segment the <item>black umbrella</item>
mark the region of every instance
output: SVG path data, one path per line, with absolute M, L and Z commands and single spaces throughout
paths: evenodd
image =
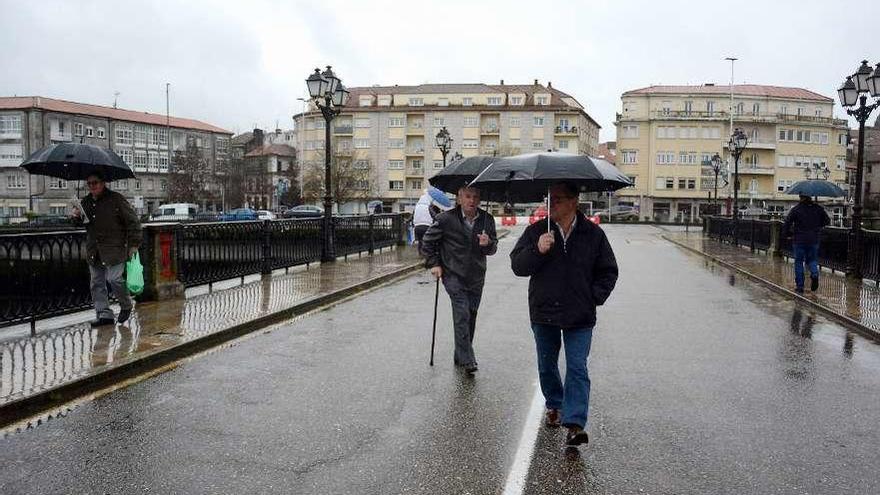
M 624 175 L 613 165 L 607 161 L 582 155 L 548 152 L 541 152 L 497 159 L 472 182 L 473 186 L 481 190 L 481 196 L 489 200 L 510 202 L 539 202 L 546 197 L 548 217 L 550 212 L 549 189 L 552 185 L 563 181 L 572 183 L 582 192 L 603 192 L 616 190 L 633 185 L 630 179 Z M 548 220 L 548 232 L 551 227 Z
M 429 179 L 429 183 L 433 186 L 447 193 L 456 194 L 460 188 L 467 185 L 472 181 L 497 158 L 493 156 L 478 155 L 455 161 Z
M 607 161 L 582 155 L 550 152 L 542 152 L 495 159 L 471 184 L 481 190 L 481 196 L 492 201 L 521 202 L 538 202 L 544 199 L 550 186 L 563 181 L 572 183 L 578 187 L 581 192 L 603 192 L 616 190 L 633 185 L 629 178 Z
M 99 173 L 107 181 L 130 178 L 135 178 L 134 174 L 121 157 L 111 150 L 97 146 L 87 144 L 66 143 L 49 145 L 31 154 L 20 166 L 32 174 L 54 177 L 69 180 L 85 180 L 90 174 Z

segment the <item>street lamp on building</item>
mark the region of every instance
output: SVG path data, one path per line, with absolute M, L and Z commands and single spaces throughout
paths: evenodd
M 323 72 L 316 68 L 314 73 L 309 76 L 306 81 L 310 97 L 315 106 L 321 111 L 325 121 L 325 144 L 324 148 L 325 160 L 324 203 L 324 239 L 322 251 L 322 262 L 335 261 L 335 248 L 333 244 L 332 201 L 331 164 L 331 123 L 348 101 L 349 93 L 344 87 L 341 81 L 331 70 L 331 66 L 327 66 Z
M 738 168 L 740 158 L 748 143 L 748 138 L 741 128 L 736 128 L 731 136 L 728 144 L 728 148 L 734 159 L 734 193 L 733 216 L 734 233 L 733 234 L 734 244 L 738 244 L 738 224 L 739 220 L 738 193 L 740 188 Z
M 716 152 L 710 161 L 710 165 L 714 174 L 714 190 L 713 209 L 716 210 L 713 214 L 718 214 L 717 210 L 718 190 L 718 178 L 723 166 L 723 161 L 721 156 Z
M 438 133 L 435 138 L 436 144 L 440 151 L 442 155 L 443 161 L 443 168 L 447 167 L 446 166 L 446 161 L 448 153 L 450 152 L 453 140 L 448 131 L 445 125 Z
M 855 118 L 859 124 L 857 162 L 853 211 L 852 216 L 850 253 L 847 270 L 850 275 L 857 278 L 862 278 L 862 231 L 861 227 L 862 213 L 862 191 L 864 159 L 865 123 L 871 114 L 880 104 L 875 101 L 868 104 L 868 95 L 875 98 L 880 97 L 880 63 L 873 71 L 866 60 L 863 60 L 857 71 L 852 75 L 847 77 L 844 83 L 838 90 L 838 94 L 841 104 L 846 110 L 847 114 Z

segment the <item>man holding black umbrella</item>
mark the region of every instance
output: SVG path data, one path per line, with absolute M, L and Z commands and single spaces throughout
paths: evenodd
M 87 254 L 91 280 L 90 284 L 92 297 L 98 318 L 90 323 L 93 327 L 112 324 L 116 321 L 121 324 L 129 319 L 133 306 L 133 302 L 126 285 L 123 275 L 126 261 L 136 253 L 142 240 L 142 232 L 140 223 L 136 213 L 124 196 L 107 188 L 103 174 L 93 171 L 86 180 L 90 193 L 80 201 L 83 208 L 75 208 L 72 213 L 76 222 L 85 224 L 87 232 Z M 117 320 L 110 308 L 107 287 L 108 282 L 122 309 Z
M 821 232 L 824 227 L 830 224 L 830 219 L 824 208 L 814 202 L 810 196 L 800 194 L 800 201 L 788 214 L 783 225 L 783 235 L 787 238 L 793 238 L 792 248 L 795 259 L 795 281 L 797 293 L 803 294 L 805 280 L 804 265 L 806 262 L 811 274 L 811 291 L 815 292 L 819 286 L 819 278 L 818 257 Z
M 545 424 L 551 427 L 567 426 L 566 443 L 572 447 L 589 442 L 586 431 L 590 392 L 590 382 L 587 367 L 593 329 L 596 323 L 596 308 L 607 300 L 616 284 L 618 269 L 613 251 L 603 231 L 577 210 L 579 191 L 576 184 L 561 181 L 549 188 L 550 216 L 546 221 L 538 222 L 527 228 L 510 254 L 512 267 L 516 275 L 530 277 L 528 296 L 531 323 L 537 350 L 539 378 L 546 405 Z M 565 383 L 561 379 L 558 366 L 559 351 L 564 343 L 566 362 Z
M 454 363 L 472 375 L 478 368 L 473 348 L 473 343 L 477 313 L 481 299 L 486 269 L 486 256 L 496 254 L 497 242 L 494 218 L 487 212 L 479 208 L 480 192 L 475 188 L 463 187 L 457 193 L 458 206 L 437 216 L 425 233 L 420 248 L 426 259 L 426 266 L 436 278 L 441 279 L 451 300 L 455 338 Z

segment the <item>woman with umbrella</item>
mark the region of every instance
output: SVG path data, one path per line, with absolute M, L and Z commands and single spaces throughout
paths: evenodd
M 630 181 L 610 164 L 596 164 L 587 156 L 553 153 L 539 153 L 498 160 L 473 182 L 475 187 L 482 188 L 491 196 L 513 198 L 518 201 L 533 202 L 541 199 L 544 192 L 548 192 L 548 218 L 527 228 L 510 254 L 512 270 L 516 275 L 530 277 L 528 296 L 531 325 L 536 344 L 539 380 L 545 400 L 545 424 L 550 427 L 566 426 L 566 445 L 577 446 L 588 442 L 587 426 L 590 390 L 590 381 L 587 364 L 596 317 L 596 308 L 607 300 L 616 285 L 618 269 L 614 253 L 603 231 L 578 210 L 579 193 L 585 191 L 610 191 L 631 185 Z M 566 359 L 565 382 L 561 378 L 558 365 L 559 351 L 564 344 Z
M 85 180 L 90 193 L 81 199 L 71 213 L 76 223 L 85 224 L 87 232 L 86 250 L 90 274 L 90 286 L 97 317 L 90 325 L 94 327 L 126 322 L 134 305 L 123 277 L 126 261 L 134 256 L 142 240 L 141 226 L 136 213 L 124 196 L 107 188 L 107 181 L 135 177 L 123 159 L 110 150 L 91 145 L 70 143 L 52 145 L 38 150 L 20 165 L 31 173 L 72 180 Z M 107 288 L 108 283 L 122 308 L 117 319 L 110 308 Z

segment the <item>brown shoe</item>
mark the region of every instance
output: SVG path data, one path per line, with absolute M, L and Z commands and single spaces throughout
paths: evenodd
M 561 415 L 559 409 L 547 409 L 545 413 L 545 424 L 547 427 L 556 428 L 561 426 Z
M 587 432 L 580 427 L 575 425 L 567 425 L 568 431 L 566 438 L 566 445 L 571 446 L 577 446 L 589 443 L 589 438 Z

